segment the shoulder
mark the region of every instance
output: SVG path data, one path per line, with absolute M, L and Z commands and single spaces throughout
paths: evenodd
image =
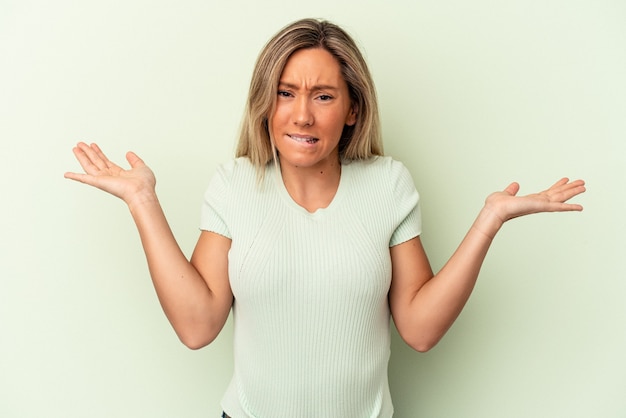
M 218 165 L 213 176 L 212 182 L 221 182 L 231 185 L 256 184 L 258 185 L 264 176 L 259 176 L 260 172 L 247 157 L 239 157 Z M 266 170 L 265 177 L 270 170 Z
M 270 191 L 275 189 L 275 179 L 276 169 L 273 163 L 269 163 L 264 169 L 260 169 L 253 164 L 248 157 L 239 157 L 223 163 L 217 167 L 210 182 L 210 188 L 215 191 L 229 195 L 231 199 L 237 200 L 242 199 L 250 200 L 255 196 L 264 195 Z
M 244 174 L 250 172 L 254 172 L 255 168 L 251 162 L 247 157 L 240 157 L 227 161 L 219 165 L 216 170 L 216 174 L 218 174 L 230 177 L 236 174 Z
M 377 183 L 389 184 L 401 179 L 405 181 L 411 179 L 411 175 L 405 165 L 401 162 L 389 156 L 377 156 L 364 160 L 352 160 L 345 162 L 345 167 L 350 170 L 356 173 L 359 178 L 363 177 L 367 177 L 369 181 L 373 181 Z
M 242 208 L 241 201 L 251 202 L 260 196 L 261 184 L 265 180 L 261 180 L 255 167 L 247 157 L 240 157 L 225 162 L 217 166 L 204 193 L 204 198 L 205 206 L 218 213 L 221 218 L 228 218 L 229 214 Z M 269 177 L 267 172 L 265 178 Z
M 376 198 L 396 202 L 396 204 L 405 204 L 409 206 L 415 205 L 419 199 L 419 195 L 415 187 L 415 184 L 410 172 L 403 163 L 388 156 L 378 156 L 367 160 L 359 161 L 353 161 L 347 164 L 352 171 L 353 184 L 357 189 L 362 190 L 369 195 L 374 195 Z
M 348 160 L 344 161 L 344 164 L 366 170 L 388 170 L 400 167 L 404 167 L 404 164 L 390 156 L 374 156 L 368 159 L 358 160 Z
M 224 196 L 226 194 L 230 194 L 234 186 L 244 183 L 246 183 L 245 179 L 250 178 L 254 179 L 254 168 L 247 158 L 242 157 L 227 161 L 217 166 L 210 180 L 207 193 Z

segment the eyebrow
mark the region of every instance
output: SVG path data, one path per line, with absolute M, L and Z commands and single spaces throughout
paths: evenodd
M 310 90 L 312 91 L 327 90 L 338 90 L 339 88 L 335 86 L 331 85 L 328 85 L 322 84 L 320 85 L 316 85 L 312 86 Z M 290 83 L 282 81 L 279 81 L 278 87 L 280 88 L 280 87 L 292 89 L 296 90 L 299 88 L 297 85 Z

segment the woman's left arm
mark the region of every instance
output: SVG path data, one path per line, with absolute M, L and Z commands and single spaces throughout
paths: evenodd
M 543 192 L 518 197 L 519 185 L 514 182 L 503 191 L 491 194 L 465 237 L 453 255 L 437 274 L 433 274 L 419 237 L 414 238 L 391 248 L 392 270 L 392 282 L 389 295 L 390 308 L 397 328 L 403 339 L 413 348 L 418 351 L 427 351 L 440 340 L 456 319 L 469 298 L 490 245 L 497 232 L 505 222 L 516 217 L 543 212 L 582 211 L 582 205 L 566 203 L 573 197 L 585 191 L 584 181 L 580 180 L 571 182 L 565 177 Z

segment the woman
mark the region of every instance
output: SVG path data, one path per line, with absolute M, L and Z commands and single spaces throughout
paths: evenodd
M 73 150 L 85 173 L 66 173 L 66 177 L 94 186 L 125 200 L 137 225 L 157 294 L 165 312 L 181 341 L 193 350 L 205 346 L 217 336 L 233 308 L 235 365 L 233 378 L 222 402 L 226 417 L 391 417 L 393 410 L 387 380 L 390 314 L 402 338 L 413 348 L 423 352 L 433 347 L 450 327 L 468 299 L 492 239 L 506 220 L 531 213 L 582 210 L 582 206 L 565 202 L 586 190 L 582 181 L 561 180 L 541 193 L 517 197 L 517 182 L 490 196 L 461 244 L 440 272 L 433 274 L 419 237 L 421 230 L 418 196 L 406 167 L 382 154 L 375 90 L 367 66 L 353 40 L 340 27 L 324 21 L 305 19 L 287 26 L 271 39 L 259 56 L 252 79 L 236 159 L 220 167 L 206 192 L 201 223 L 202 231 L 191 259 L 187 260 L 174 239 L 155 194 L 154 174 L 135 153 L 126 154 L 132 169 L 126 170 L 109 161 L 97 145 L 80 144 Z

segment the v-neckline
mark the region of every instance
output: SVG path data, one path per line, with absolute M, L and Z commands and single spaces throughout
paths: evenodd
M 273 176 L 279 193 L 288 206 L 292 207 L 295 210 L 309 217 L 319 217 L 326 213 L 331 212 L 339 203 L 345 193 L 344 191 L 349 180 L 350 172 L 348 166 L 350 166 L 343 161 L 341 163 L 341 171 L 339 181 L 336 192 L 328 205 L 317 209 L 315 211 L 311 212 L 296 202 L 290 194 L 285 186 L 280 167 L 278 162 L 273 165 Z

